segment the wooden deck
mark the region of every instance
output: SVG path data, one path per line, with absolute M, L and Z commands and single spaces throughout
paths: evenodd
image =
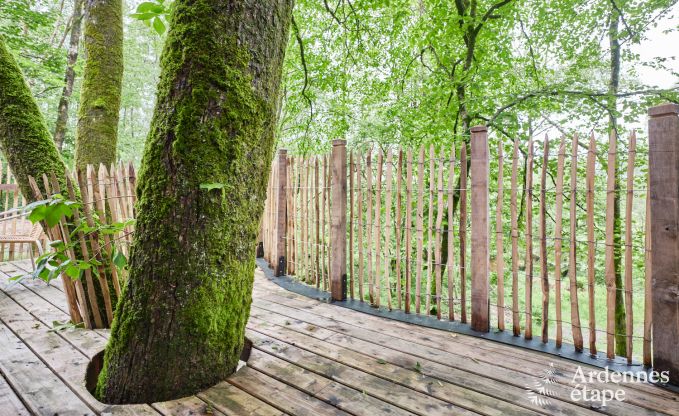
M 603 408 L 571 398 L 577 363 L 556 357 L 472 337 L 391 321 L 316 301 L 283 290 L 257 273 L 252 311 L 246 334 L 255 344 L 247 366 L 225 381 L 195 396 L 170 402 L 130 406 L 108 406 L 95 401 L 84 388 L 85 369 L 90 359 L 104 348 L 108 332 L 77 329 L 49 331 L 56 321 L 68 321 L 64 296 L 58 283 L 52 286 L 30 281 L 11 285 L 6 279 L 31 266 L 26 260 L 0 264 L 0 415 L 87 415 L 91 414 L 142 415 L 404 415 L 446 415 L 469 414 L 500 415 L 582 415 L 600 413 L 615 415 L 679 414 L 679 394 L 647 384 L 633 383 L 616 385 L 590 384 L 588 388 L 622 390 L 626 393 L 624 402 L 613 401 Z M 539 397 L 543 403 L 532 402 L 527 387 L 535 387 L 544 384 L 554 397 Z M 550 363 L 554 365 L 549 384 L 542 379 L 551 368 Z M 585 372 L 594 368 L 583 366 Z

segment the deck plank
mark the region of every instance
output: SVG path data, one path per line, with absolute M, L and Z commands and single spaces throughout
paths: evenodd
M 363 415 L 370 416 L 376 414 L 387 414 L 397 416 L 412 415 L 412 413 L 373 396 L 367 394 L 366 390 L 358 390 L 362 386 L 355 385 L 351 387 L 331 380 L 337 379 L 333 374 L 329 379 L 318 373 L 308 370 L 305 366 L 282 359 L 268 353 L 272 350 L 254 349 L 248 362 L 249 366 L 273 378 L 302 390 L 334 406 L 358 416 Z M 287 349 L 287 345 L 279 344 L 280 349 Z
M 614 415 L 679 414 L 679 394 L 648 384 L 607 384 L 625 390 L 626 402 L 614 402 L 604 409 L 591 409 L 568 398 L 573 387 L 571 382 L 578 363 L 561 358 L 465 335 L 417 326 L 345 309 L 286 291 L 257 272 L 250 318 L 246 334 L 255 344 L 248 366 L 221 383 L 194 396 L 150 405 L 110 406 L 95 401 L 82 384 L 84 369 L 91 358 L 103 349 L 110 331 L 69 329 L 57 332 L 48 332 L 54 321 L 64 322 L 69 320 L 64 293 L 58 284 L 49 286 L 38 280 L 26 280 L 19 284 L 9 284 L 8 278 L 30 269 L 30 261 L 14 261 L 0 265 L 0 415 L 54 414 L 149 415 L 207 416 L 244 415 L 271 416 L 288 415 L 446 415 L 450 414 L 515 415 L 557 415 L 576 416 L 603 413 Z M 551 361 L 557 370 L 554 397 L 544 406 L 531 403 L 525 389 Z M 596 368 L 582 364 L 584 371 Z M 605 387 L 596 382 L 592 387 Z
M 228 415 L 259 416 L 281 416 L 286 414 L 267 403 L 249 394 L 235 386 L 226 382 L 222 382 L 198 394 L 198 397 L 210 404 L 216 409 Z
M 95 413 L 72 392 L 28 347 L 23 341 L 13 334 L 11 330 L 4 324 L 0 322 L 0 351 L 4 351 L 0 357 L 0 371 L 16 392 L 20 394 L 22 399 L 32 414 L 50 416 L 57 414 L 61 416 L 73 416 L 94 415 Z
M 213 405 L 206 402 L 195 396 L 184 398 L 178 400 L 154 403 L 152 407 L 164 416 L 225 416 L 225 414 L 215 409 Z
M 227 381 L 235 386 L 264 401 L 284 412 L 292 415 L 305 416 L 343 416 L 349 414 L 306 393 L 268 376 L 250 367 L 245 367 L 227 379 Z
M 577 366 L 581 366 L 584 370 L 601 370 L 596 367 L 579 363 L 552 355 L 486 340 L 480 338 L 462 334 L 458 334 L 392 320 L 370 315 L 358 313 L 337 314 L 332 306 L 303 296 L 295 293 L 282 290 L 272 290 L 277 286 L 263 277 L 262 272 L 258 269 L 257 274 L 260 279 L 254 289 L 255 299 L 263 299 L 297 308 L 323 316 L 334 318 L 341 323 L 345 323 L 369 329 L 379 327 L 380 331 L 393 336 L 418 343 L 426 343 L 438 340 L 437 345 L 441 345 L 458 348 L 458 344 L 462 344 L 499 354 L 500 358 L 507 356 L 522 359 L 522 367 L 526 364 L 538 364 L 541 368 L 547 360 L 553 362 L 556 368 L 561 370 L 570 377 L 574 374 Z M 627 388 L 638 390 L 675 401 L 679 400 L 676 393 L 647 383 L 628 383 Z M 504 366 L 504 360 L 498 359 L 493 360 Z M 456 338 L 451 342 L 450 337 Z
M 40 321 L 4 292 L 0 291 L 0 315 L 4 324 L 25 343 L 50 370 L 61 379 L 68 388 L 85 404 L 93 411 L 97 413 L 115 412 L 115 414 L 132 414 L 136 415 L 149 414 L 159 414 L 146 405 L 118 406 L 110 406 L 97 401 L 86 389 L 84 383 L 84 377 L 90 358 L 64 339 L 58 332 L 50 331 L 51 327 Z M 84 333 L 89 331 L 68 330 L 71 334 L 79 332 Z M 37 296 L 31 292 L 21 290 L 20 293 Z
M 545 365 L 558 357 L 534 352 L 539 357 L 543 357 L 541 363 L 524 360 L 498 350 L 458 343 L 457 340 L 466 336 L 433 330 L 439 333 L 424 336 L 414 328 L 410 331 L 394 329 L 390 320 L 358 313 L 329 313 L 330 305 L 308 299 L 291 299 L 286 295 L 269 292 L 265 295 L 256 295 L 253 304 L 270 312 L 275 312 L 298 319 L 325 329 L 331 329 L 355 338 L 368 341 L 422 358 L 445 356 L 451 357 L 446 361 L 461 366 L 485 365 L 485 375 L 503 382 L 514 383 L 523 380 L 525 384 L 516 384 L 521 387 L 531 383 L 531 379 L 545 371 Z M 650 394 L 639 388 L 643 383 L 616 384 L 616 389 L 625 390 L 627 406 L 611 410 L 625 412 L 627 408 L 634 414 L 651 413 L 646 408 L 675 415 L 679 414 L 678 395 L 671 395 L 669 399 L 659 395 Z M 573 378 L 577 364 L 569 363 L 571 367 L 560 366 L 555 376 L 566 399 L 574 385 Z M 602 383 L 592 383 L 590 387 L 606 388 Z M 659 391 L 658 387 L 645 385 L 651 391 Z M 500 344 L 489 341 L 481 340 L 492 346 Z M 583 365 L 583 369 L 602 370 Z M 487 373 L 491 368 L 496 368 L 491 374 Z M 369 318 L 380 320 L 379 324 Z M 498 366 L 504 370 L 498 372 Z
M 17 395 L 5 379 L 0 373 L 0 410 L 3 414 L 21 416 L 30 416 L 30 412 L 26 408 Z
M 255 344 L 256 348 L 309 370 L 329 377 L 336 381 L 348 386 L 352 386 L 372 396 L 400 407 L 416 414 L 425 415 L 473 414 L 478 413 L 489 415 L 514 414 L 536 414 L 524 409 L 497 400 L 497 410 L 480 401 L 474 401 L 472 397 L 466 399 L 452 386 L 437 383 L 433 380 L 414 372 L 404 376 L 405 370 L 401 375 L 403 384 L 384 379 L 333 360 L 302 349 L 294 345 L 281 342 L 254 331 L 249 331 L 248 335 Z M 375 360 L 367 365 L 381 366 Z M 399 376 L 392 376 L 396 380 Z M 471 396 L 474 392 L 467 392 Z

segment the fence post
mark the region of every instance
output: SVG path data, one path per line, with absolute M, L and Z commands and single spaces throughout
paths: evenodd
M 287 201 L 286 197 L 287 185 L 287 149 L 280 149 L 278 153 L 277 164 L 277 176 L 275 182 L 276 189 L 275 190 L 276 200 L 274 206 L 276 210 L 274 213 L 274 229 L 275 231 L 273 248 L 275 255 L 273 258 L 274 262 L 274 272 L 276 276 L 282 276 L 286 274 L 286 246 L 287 240 L 286 235 L 287 229 L 286 225 L 287 215 Z
M 653 338 L 653 359 L 654 369 L 661 371 L 669 371 L 670 383 L 679 384 L 679 305 L 679 125 L 679 104 L 665 104 L 649 109 L 649 157 L 651 233 L 652 303 Z
M 346 273 L 346 212 L 347 202 L 346 141 L 341 139 L 333 140 L 331 174 L 331 226 L 330 245 L 332 252 L 331 256 L 330 283 L 331 296 L 333 300 L 345 300 L 347 292 Z
M 472 265 L 471 300 L 472 304 L 471 317 L 471 328 L 477 331 L 489 332 L 489 224 L 489 155 L 487 131 L 486 126 L 476 126 L 471 128 L 471 247 Z

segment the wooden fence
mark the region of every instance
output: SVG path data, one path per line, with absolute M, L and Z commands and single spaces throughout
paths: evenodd
M 29 178 L 36 200 L 48 199 L 58 193 L 71 200 L 79 200 L 82 204 L 82 210 L 76 211 L 72 219 L 62 218 L 59 224 L 53 227 L 45 227 L 47 235 L 51 241 L 61 241 L 70 246 L 74 237 L 81 252 L 77 255 L 73 249 L 69 250 L 68 254 L 71 259 L 89 261 L 94 258 L 102 264 L 94 270 L 86 268 L 81 279 L 74 279 L 64 276 L 63 281 L 72 323 L 84 323 L 86 328 L 103 328 L 110 327 L 116 302 L 126 278 L 125 272 L 111 265 L 112 250 L 118 250 L 128 257 L 134 227 L 130 224 L 112 234 L 78 231 L 74 233 L 73 222 L 80 222 L 80 215 L 85 215 L 83 219 L 89 227 L 95 228 L 96 223 L 106 225 L 126 222 L 135 218 L 136 186 L 136 174 L 131 163 L 107 167 L 102 165 L 97 169 L 90 165 L 82 172 L 67 174 L 67 189 L 61 189 L 55 176 L 38 178 Z M 42 193 L 36 182 L 40 180 L 47 192 L 47 196 Z M 103 303 L 103 309 L 99 306 Z
M 343 141 L 334 141 L 332 154 L 303 157 L 280 152 L 274 161 L 262 228 L 265 258 L 278 274 L 286 274 L 331 293 L 333 300 L 355 299 L 411 313 L 431 315 L 433 319 L 458 320 L 483 333 L 511 325 L 513 334 L 531 340 L 535 327 L 542 342 L 554 341 L 559 348 L 565 339 L 579 351 L 598 352 L 597 342 L 604 343 L 607 357 L 614 358 L 616 342 L 625 346 L 625 355 L 630 364 L 634 355 L 642 356 L 644 364 L 671 370 L 671 380 L 679 378 L 679 327 L 679 250 L 676 235 L 679 218 L 679 122 L 676 106 L 668 105 L 650 110 L 648 152 L 649 164 L 640 164 L 635 133 L 626 138 L 627 151 L 619 155 L 616 135 L 609 138 L 610 148 L 599 152 L 594 136 L 563 138 L 554 144 L 545 137 L 538 152 L 532 139 L 524 149 L 517 142 L 501 142 L 490 149 L 486 127 L 473 127 L 469 146 L 437 148 L 371 150 L 364 153 L 348 152 Z M 615 181 L 615 166 L 625 167 L 624 188 Z M 621 228 L 614 221 L 617 193 L 625 207 L 620 209 Z M 623 328 L 616 328 L 616 311 L 624 308 Z M 621 282 L 616 283 L 615 264 L 621 261 Z M 644 172 L 648 168 L 651 189 L 663 193 L 648 192 Z M 663 243 L 662 257 L 650 249 Z M 497 174 L 490 184 L 490 165 Z M 616 228 L 624 233 L 616 239 Z
M 24 229 L 32 226 L 19 215 L 13 215 L 10 213 L 24 206 L 26 202 L 21 193 L 14 177 L 7 163 L 0 159 L 0 211 L 8 215 L 1 215 L 0 224 L 0 236 L 23 234 L 28 234 L 29 230 Z M 31 257 L 32 251 L 35 247 L 30 243 L 6 243 L 0 241 L 0 261 L 13 260 L 21 258 Z M 44 248 L 47 238 L 43 234 L 41 243 Z

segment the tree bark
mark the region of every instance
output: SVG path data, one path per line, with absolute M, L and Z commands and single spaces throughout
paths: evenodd
M 72 94 L 75 77 L 75 66 L 77 62 L 81 30 L 82 8 L 83 0 L 74 0 L 74 7 L 71 26 L 69 47 L 67 59 L 67 64 L 64 81 L 64 86 L 58 107 L 58 112 L 54 135 L 54 140 L 59 151 L 62 151 L 67 128 L 69 102 Z
M 81 94 L 77 130 L 75 160 L 77 169 L 84 169 L 88 163 L 97 166 L 101 163 L 108 165 L 115 162 L 116 156 L 117 135 L 121 97 L 123 70 L 123 39 L 122 0 L 85 0 L 85 20 L 83 42 L 86 57 Z
M 618 174 L 618 158 L 616 158 L 614 190 L 614 226 L 613 251 L 616 292 L 615 299 L 615 345 L 616 355 L 626 356 L 626 314 L 624 302 L 624 294 L 621 267 L 622 251 L 621 212 L 621 204 L 620 181 Z M 619 38 L 619 24 L 621 17 L 615 5 L 611 3 L 611 14 L 609 23 L 608 36 L 611 55 L 610 64 L 608 108 L 609 116 L 609 131 L 618 134 L 617 117 L 617 95 L 619 88 L 621 57 Z M 617 148 L 608 150 L 617 153 Z
M 51 137 L 43 116 L 28 86 L 16 61 L 0 36 L 0 143 L 4 154 L 25 198 L 30 202 L 34 200 L 28 180 L 29 176 L 40 177 L 44 174 L 54 172 L 61 182 L 62 186 L 65 190 L 65 166 Z
M 244 341 L 244 331 L 250 310 L 256 240 L 274 146 L 277 98 L 292 9 L 293 0 L 176 0 L 162 59 L 157 103 L 138 179 L 138 213 L 128 284 L 119 303 L 97 388 L 97 396 L 107 403 L 137 403 L 162 401 L 193 394 L 220 381 L 235 371 Z M 222 189 L 201 189 L 204 183 L 219 183 Z

